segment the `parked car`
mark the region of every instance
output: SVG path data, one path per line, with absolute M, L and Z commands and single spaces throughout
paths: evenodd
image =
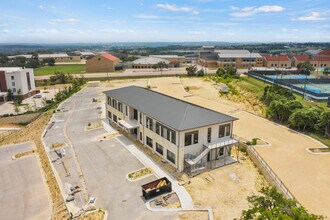
M 74 196 L 70 195 L 66 198 L 66 202 L 70 202 L 74 200 Z
M 34 95 L 33 98 L 42 98 L 42 95 L 40 94 L 36 94 L 38 95 Z

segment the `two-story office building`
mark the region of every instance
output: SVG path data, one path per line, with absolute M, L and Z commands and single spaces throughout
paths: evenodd
M 239 142 L 233 138 L 233 122 L 237 119 L 230 116 L 213 111 L 169 96 L 137 86 L 130 86 L 104 92 L 107 99 L 106 107 L 107 111 L 107 117 L 110 123 L 116 125 L 135 138 L 147 147 L 151 149 L 158 155 L 172 165 L 179 171 L 184 171 L 190 174 L 227 165 L 237 161 L 231 155 L 231 148 Z

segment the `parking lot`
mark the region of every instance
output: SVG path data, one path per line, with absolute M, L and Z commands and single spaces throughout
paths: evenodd
M 42 176 L 41 166 L 39 164 L 38 159 L 35 154 L 29 155 L 12 161 L 12 156 L 16 154 L 32 150 L 34 148 L 34 144 L 30 142 L 17 145 L 4 146 L 0 148 L 0 219 L 12 220 L 23 219 L 34 219 L 39 220 L 49 219 L 51 215 L 51 205 L 49 199 L 49 192 Z
M 97 92 L 95 88 L 86 88 L 75 95 L 61 105 L 61 111 L 56 113 L 49 125 L 46 135 L 44 139 L 47 147 L 56 142 L 64 142 L 68 144 L 65 148 L 65 156 L 53 163 L 62 181 L 62 188 L 66 188 L 65 183 L 68 182 L 75 185 L 79 185 L 83 190 L 85 185 L 87 189 L 87 197 L 96 197 L 96 206 L 104 209 L 108 211 L 108 219 L 144 219 L 148 218 L 163 219 L 177 219 L 178 215 L 176 212 L 152 212 L 148 210 L 142 197 L 141 185 L 157 178 L 154 176 L 150 176 L 135 182 L 131 182 L 127 180 L 126 175 L 130 172 L 134 171 L 143 167 L 143 165 L 138 159 L 122 146 L 123 141 L 127 137 L 121 136 L 119 142 L 116 138 L 109 140 L 100 141 L 99 138 L 108 134 L 102 127 L 86 131 L 87 123 L 100 121 L 101 116 L 101 112 L 100 108 L 102 104 L 103 94 Z M 83 207 L 84 189 L 80 196 L 75 196 L 75 201 L 69 203 L 74 203 L 79 208 Z M 52 159 L 56 159 L 57 155 L 49 148 Z M 60 160 L 64 163 L 66 168 L 71 175 L 68 176 Z M 80 170 L 84 176 L 79 176 Z M 97 99 L 97 102 L 93 102 L 93 98 Z

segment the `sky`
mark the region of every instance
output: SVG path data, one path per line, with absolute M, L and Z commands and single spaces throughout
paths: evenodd
M 203 0 L 107 0 L 36 0 L 0 0 L 0 43 L 97 43 L 120 42 L 186 42 L 209 41 L 239 42 L 330 42 L 330 0 Z

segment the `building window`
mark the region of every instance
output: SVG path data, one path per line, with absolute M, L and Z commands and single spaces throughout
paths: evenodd
M 142 132 L 140 132 L 140 141 L 142 142 L 143 139 Z
M 228 125 L 223 125 L 219 126 L 219 138 L 225 137 L 230 135 L 230 124 L 226 124 Z
M 31 90 L 31 85 L 30 76 L 29 72 L 26 72 L 26 76 L 27 80 L 28 90 Z
M 212 127 L 208 128 L 207 135 L 207 142 L 210 143 L 211 141 L 211 134 L 212 128 L 210 128 Z
M 118 102 L 118 111 L 123 112 L 123 110 L 122 103 L 120 102 Z
M 140 111 L 139 116 L 139 121 L 141 125 L 143 125 L 143 121 L 142 114 Z
M 108 105 L 111 106 L 111 99 L 112 98 L 108 97 Z
M 14 80 L 15 79 L 13 75 L 11 76 L 11 80 Z
M 116 109 L 117 109 L 117 102 L 114 98 L 112 101 L 112 107 Z
M 13 88 L 13 93 L 16 93 L 16 88 Z
M 185 134 L 185 146 L 188 146 L 193 144 L 197 144 L 198 142 L 198 131 L 192 131 L 194 132 L 189 132 Z
M 126 104 L 125 109 L 126 116 L 128 116 L 128 106 Z
M 15 82 L 12 82 L 12 86 L 15 86 Z
M 108 116 L 111 120 L 112 118 L 112 114 L 109 110 L 108 112 Z
M 146 139 L 146 143 L 149 147 L 153 148 L 153 140 L 147 136 Z
M 175 154 L 168 150 L 167 151 L 167 159 L 170 161 L 174 164 L 175 164 Z
M 174 144 L 176 144 L 176 132 L 173 130 L 157 122 L 156 123 L 156 133 L 166 139 Z
M 218 154 L 218 156 L 223 156 L 224 154 L 224 148 L 220 148 Z
M 113 115 L 113 120 L 116 124 L 117 122 L 117 116 L 115 115 Z
M 156 144 L 156 150 L 159 154 L 163 155 L 163 146 L 157 143 Z
M 146 127 L 151 130 L 153 130 L 153 120 L 151 118 L 147 117 L 146 118 Z

